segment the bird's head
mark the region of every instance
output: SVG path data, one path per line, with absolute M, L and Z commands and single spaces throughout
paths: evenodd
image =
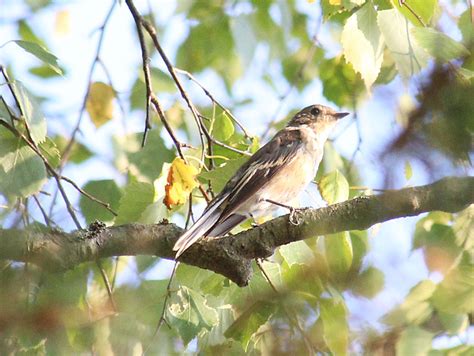
M 287 127 L 298 127 L 304 125 L 308 126 L 317 132 L 325 131 L 332 128 L 336 123 L 340 119 L 350 114 L 346 112 L 338 112 L 328 107 L 321 105 L 312 105 L 305 108 L 300 111 L 288 122 Z

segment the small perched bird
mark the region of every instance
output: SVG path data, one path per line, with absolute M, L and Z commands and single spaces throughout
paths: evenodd
M 322 105 L 311 105 L 298 112 L 268 143 L 263 146 L 244 164 L 237 171 L 231 178 L 220 193 L 212 200 L 198 220 L 178 239 L 173 248 L 177 258 L 193 244 L 203 236 L 211 236 L 216 237 L 224 235 L 246 219 L 271 212 L 280 206 L 290 208 L 287 204 L 300 194 L 315 176 L 323 155 L 323 146 L 337 121 L 349 114 L 344 112 L 336 112 L 330 108 Z

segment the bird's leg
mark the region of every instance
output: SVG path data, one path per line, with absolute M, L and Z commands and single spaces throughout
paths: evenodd
M 298 218 L 297 213 L 304 209 L 297 208 L 269 199 L 265 199 L 265 201 L 278 206 L 288 209 L 290 212 L 289 221 L 294 225 L 299 225 L 300 221 Z
M 249 213 L 249 215 L 252 220 L 251 226 L 254 227 L 258 227 L 259 225 L 256 220 L 254 216 L 252 215 L 254 214 Z

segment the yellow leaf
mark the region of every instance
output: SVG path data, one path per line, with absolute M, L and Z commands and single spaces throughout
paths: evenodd
M 341 5 L 341 0 L 329 0 L 329 4 L 334 6 L 338 6 Z
M 100 82 L 95 82 L 91 84 L 89 95 L 87 100 L 86 107 L 88 113 L 92 121 L 96 127 L 100 127 L 107 122 L 112 119 L 113 115 L 113 100 L 115 96 L 115 92 L 112 87 L 104 83 Z
M 67 35 L 70 31 L 70 14 L 68 10 L 64 9 L 57 12 L 55 18 L 55 33 L 59 35 Z
M 167 183 L 165 187 L 165 197 L 163 201 L 169 210 L 175 206 L 184 204 L 188 198 L 189 195 L 198 184 L 196 180 L 196 177 L 199 172 L 196 168 L 187 164 L 182 158 L 175 158 L 170 167 L 167 180 Z

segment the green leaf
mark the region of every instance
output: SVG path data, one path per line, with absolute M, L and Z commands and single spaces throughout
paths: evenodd
M 466 330 L 469 325 L 469 319 L 467 314 L 450 314 L 442 312 L 438 312 L 438 316 L 444 328 L 449 334 L 454 335 L 462 332 Z
M 290 244 L 281 246 L 278 250 L 289 267 L 291 267 L 296 264 L 309 265 L 314 262 L 314 256 L 313 252 L 309 246 L 303 241 L 298 241 Z
M 113 141 L 115 152 L 115 163 L 120 172 L 129 172 L 139 180 L 151 182 L 159 176 L 162 170 L 163 163 L 172 161 L 175 157 L 173 150 L 167 148 L 164 143 L 159 129 L 149 130 L 147 142 L 144 148 L 141 147 L 143 133 L 136 133 L 123 136 L 116 136 Z
M 120 225 L 133 222 L 140 222 L 140 218 L 142 214 L 149 205 L 153 203 L 154 189 L 153 185 L 149 183 L 135 181 L 133 179 L 125 188 L 118 206 L 117 217 L 115 218 L 114 225 Z
M 76 140 L 73 144 L 68 158 L 68 162 L 72 162 L 78 164 L 82 163 L 88 159 L 93 155 L 91 151 L 84 145 Z M 60 152 L 64 152 L 69 142 L 64 136 L 57 135 L 52 138 L 53 142 L 54 141 Z
M 431 348 L 432 339 L 434 335 L 431 333 L 420 328 L 416 326 L 409 326 L 403 330 L 398 341 L 397 340 L 396 349 L 397 355 L 411 355 L 415 356 L 422 355 L 426 355 Z
M 216 139 L 222 142 L 226 142 L 234 133 L 235 129 L 232 121 L 225 112 L 221 112 L 223 113 L 217 117 L 214 122 L 212 133 Z
M 53 70 L 50 66 L 46 65 L 41 65 L 39 66 L 33 67 L 28 70 L 31 74 L 41 78 L 43 79 L 47 79 L 56 77 L 60 76 L 57 72 Z M 60 67 L 63 74 L 65 74 L 65 72 L 64 68 Z
M 198 293 L 187 287 L 181 286 L 177 292 L 172 294 L 166 311 L 166 319 L 172 327 L 177 329 L 185 344 L 187 344 L 204 328 L 208 330 L 218 322 L 218 315 L 216 310 L 208 306 L 205 299 Z
M 320 77 L 323 83 L 323 93 L 326 98 L 339 106 L 351 106 L 355 99 L 358 99 L 362 92 L 366 92 L 364 83 L 360 76 L 355 72 L 352 65 L 345 62 L 341 56 L 338 57 L 321 60 L 319 71 Z
M 383 289 L 384 285 L 384 276 L 383 272 L 378 269 L 374 267 L 369 267 L 360 274 L 355 280 L 351 287 L 352 291 L 357 295 L 365 297 L 370 299 L 374 297 Z
M 435 58 L 445 62 L 464 57 L 470 55 L 470 51 L 465 46 L 443 33 L 431 28 L 413 27 L 411 32 L 419 45 Z
M 357 273 L 360 269 L 362 265 L 363 260 L 369 248 L 368 236 L 367 231 L 351 231 L 349 232 L 351 239 L 351 243 L 353 251 L 353 257 L 351 269 L 351 272 Z
M 347 61 L 352 64 L 356 72 L 360 73 L 368 90 L 376 80 L 381 68 L 383 57 L 383 40 L 377 24 L 377 14 L 371 2 L 369 2 L 352 15 L 345 23 L 341 38 L 344 55 Z
M 6 195 L 13 195 L 25 197 L 38 192 L 43 186 L 47 180 L 46 170 L 43 162 L 39 156 L 29 147 L 11 133 L 4 130 L 0 129 L 0 192 Z
M 29 53 L 33 55 L 46 64 L 54 71 L 60 75 L 64 74 L 59 66 L 58 62 L 58 58 L 47 50 L 47 49 L 40 45 L 36 43 L 22 40 L 14 40 L 13 42 Z
M 324 242 L 326 257 L 329 267 L 331 274 L 336 276 L 341 275 L 345 275 L 350 269 L 352 264 L 353 258 L 353 253 L 351 239 L 349 232 L 345 231 L 337 234 L 325 235 Z
M 404 171 L 405 177 L 406 180 L 409 181 L 413 175 L 413 172 L 412 167 L 409 161 L 405 161 Z
M 473 42 L 474 42 L 474 30 L 471 17 L 471 9 L 467 8 L 459 18 L 458 22 L 458 26 L 462 34 L 463 40 L 464 43 L 468 45 Z
M 18 33 L 20 36 L 22 40 L 29 42 L 37 43 L 38 44 L 45 48 L 47 48 L 47 46 L 45 42 L 39 37 L 35 34 L 32 28 L 28 24 L 25 20 L 21 19 L 18 23 Z
M 425 25 L 429 24 L 435 12 L 437 5 L 437 0 L 404 0 L 405 5 L 401 5 L 399 0 L 392 0 L 392 4 L 409 20 L 416 26 L 423 26 L 417 18 L 413 13 L 413 12 L 421 18 Z
M 433 295 L 432 300 L 434 307 L 438 310 L 448 313 L 456 314 L 459 313 L 470 313 L 474 312 L 474 272 L 473 274 L 474 265 L 466 263 L 461 263 L 458 267 L 450 271 L 445 278 L 437 287 Z M 453 301 L 457 301 L 454 304 Z
M 426 280 L 421 282 L 411 289 L 404 302 L 386 316 L 383 321 L 395 327 L 407 324 L 419 324 L 426 320 L 432 313 L 433 309 L 429 300 L 435 291 L 437 286 L 430 280 Z
M 419 247 L 423 247 L 423 251 L 426 264 L 430 271 L 435 271 L 446 272 L 455 263 L 462 250 L 463 249 L 456 244 L 456 237 L 452 227 L 447 225 L 435 223 L 424 228 L 418 225 L 415 234 L 413 244 L 415 248 Z
M 318 185 L 319 191 L 323 199 L 329 204 L 333 204 L 341 202 L 347 200 L 349 196 L 349 184 L 344 176 L 338 169 L 323 176 Z
M 30 135 L 33 141 L 37 144 L 43 142 L 46 136 L 47 131 L 47 127 L 46 120 L 39 105 L 36 100 L 22 84 L 22 83 L 17 81 L 13 84 L 14 92 L 18 98 L 20 107 L 25 119 L 29 129 Z
M 255 303 L 241 314 L 229 328 L 225 331 L 224 335 L 229 338 L 233 338 L 241 343 L 246 352 L 251 338 L 255 334 L 262 325 L 266 323 L 274 312 L 276 308 L 275 304 L 268 301 L 261 300 Z
M 413 25 L 407 21 L 397 9 L 379 11 L 377 17 L 377 21 L 381 32 L 384 38 L 386 44 L 394 60 L 399 73 L 404 79 L 408 79 L 413 75 L 417 73 L 426 66 L 428 56 L 424 50 L 418 45 L 411 32 Z
M 227 161 L 224 165 L 213 170 L 209 172 L 202 172 L 199 176 L 200 179 L 210 180 L 214 191 L 216 193 L 220 192 L 224 187 L 227 182 L 233 175 L 241 165 L 245 163 L 248 159 L 248 157 L 242 157 L 237 159 Z
M 59 150 L 54 141 L 48 137 L 46 137 L 46 138 L 39 146 L 40 149 L 42 153 L 45 157 L 51 166 L 54 168 L 58 167 L 61 158 Z
M 117 210 L 122 193 L 114 180 L 94 180 L 88 182 L 82 189 L 94 197 L 105 203 L 108 203 L 113 210 Z M 89 224 L 95 220 L 104 221 L 109 221 L 113 219 L 114 215 L 98 203 L 93 201 L 87 197 L 81 195 L 79 203 L 81 211 L 85 218 L 87 223 Z
M 330 350 L 335 356 L 348 354 L 349 338 L 349 332 L 346 307 L 342 300 L 337 300 L 334 298 L 327 300 L 323 299 L 320 303 L 320 312 L 323 323 L 324 334 L 323 337 Z

